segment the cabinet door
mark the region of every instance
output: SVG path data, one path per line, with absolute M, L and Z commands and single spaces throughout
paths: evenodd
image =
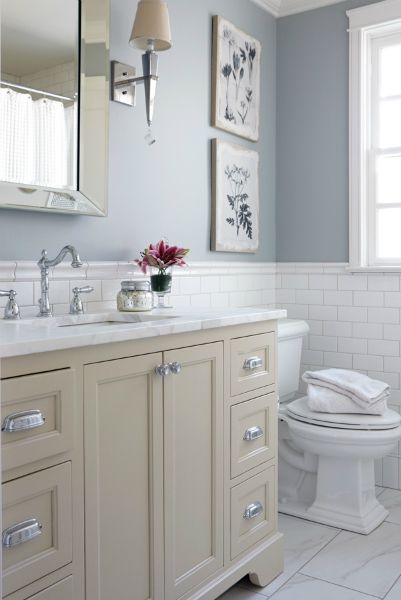
M 84 402 L 86 551 L 87 600 L 157 600 L 163 598 L 163 472 L 163 426 L 162 379 L 154 374 L 154 367 L 163 361 L 160 353 L 85 366 L 85 398 Z
M 223 566 L 223 343 L 216 343 L 166 352 L 164 356 L 164 362 L 179 362 L 183 368 L 178 375 L 170 375 L 164 379 L 164 419 L 165 423 L 164 454 L 165 514 L 165 558 L 166 600 L 172 600 L 179 597 Z

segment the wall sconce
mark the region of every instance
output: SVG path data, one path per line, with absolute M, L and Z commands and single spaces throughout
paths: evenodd
M 142 56 L 143 76 L 136 77 L 136 68 L 116 61 L 112 61 L 112 100 L 131 106 L 135 106 L 136 84 L 144 84 L 146 105 L 147 123 L 151 127 L 153 119 L 155 96 L 158 77 L 158 56 L 155 52 L 169 50 L 172 44 L 169 15 L 167 5 L 164 0 L 139 0 L 136 15 L 129 43 L 133 46 L 146 51 Z

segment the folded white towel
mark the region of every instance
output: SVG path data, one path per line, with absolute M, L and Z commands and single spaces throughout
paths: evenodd
M 308 406 L 312 411 L 326 413 L 355 414 L 362 414 L 383 415 L 387 408 L 387 403 L 385 397 L 372 405 L 365 404 L 364 408 L 357 404 L 349 397 L 327 388 L 310 384 L 308 386 Z
M 369 378 L 367 376 L 353 371 L 340 369 L 328 369 L 317 371 L 307 371 L 303 374 L 302 378 L 305 383 L 333 390 L 333 391 L 348 397 L 355 403 L 362 408 L 371 407 L 376 403 L 380 402 L 388 397 L 390 393 L 390 389 L 389 385 L 383 382 Z

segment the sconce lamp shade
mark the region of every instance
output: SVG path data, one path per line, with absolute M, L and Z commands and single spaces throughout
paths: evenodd
M 130 44 L 140 49 L 149 50 L 150 45 L 154 51 L 162 51 L 170 49 L 172 44 L 171 37 L 170 23 L 167 3 L 162 0 L 139 0 L 136 15 L 130 39 Z

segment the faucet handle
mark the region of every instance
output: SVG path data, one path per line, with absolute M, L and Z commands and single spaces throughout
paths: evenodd
M 77 315 L 83 314 L 84 312 L 82 300 L 80 297 L 80 294 L 85 293 L 91 293 L 95 289 L 91 286 L 86 286 L 82 287 L 77 287 L 73 288 L 72 293 L 73 291 L 73 297 L 70 306 L 70 314 Z
M 0 297 L 8 297 L 9 300 L 5 308 L 4 315 L 4 320 L 15 320 L 20 319 L 20 310 L 18 305 L 15 299 L 18 293 L 14 290 L 0 290 Z

